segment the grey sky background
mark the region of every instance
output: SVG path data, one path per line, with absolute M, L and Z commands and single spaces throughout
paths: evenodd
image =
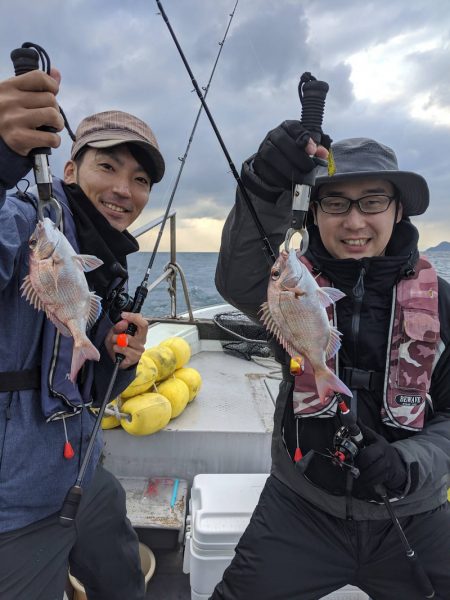
M 421 233 L 421 249 L 450 239 L 450 47 L 450 12 L 447 0 L 400 0 L 359 2 L 355 0 L 276 0 L 240 0 L 208 96 L 208 104 L 236 167 L 255 150 L 268 131 L 286 119 L 299 118 L 300 108 L 297 91 L 300 74 L 306 70 L 330 84 L 323 128 L 335 139 L 356 136 L 373 137 L 396 149 L 401 169 L 419 172 L 428 180 L 432 202 L 426 214 L 414 220 Z M 73 129 L 86 114 L 113 108 L 132 112 L 149 123 L 157 136 L 167 167 L 165 179 L 153 189 L 150 202 L 137 225 L 163 213 L 200 103 L 154 0 L 0 0 L 2 11 L 0 30 L 0 80 L 13 75 L 9 52 L 28 40 L 42 45 L 63 75 L 59 98 Z M 206 116 L 202 115 L 174 202 L 177 211 L 179 250 L 218 251 L 223 221 L 234 203 L 235 182 Z M 199 84 L 205 86 L 236 0 L 164 0 L 163 5 Z M 70 138 L 63 133 L 63 144 L 52 156 L 53 173 L 60 174 L 70 151 Z M 140 246 L 150 250 L 154 240 L 150 235 L 143 238 Z

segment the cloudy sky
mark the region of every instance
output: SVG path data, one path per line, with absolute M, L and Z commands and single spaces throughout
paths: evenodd
M 450 239 L 450 16 L 448 0 L 392 0 L 388 1 L 328 0 L 239 0 L 207 101 L 238 171 L 242 160 L 254 152 L 267 132 L 284 120 L 300 117 L 297 87 L 301 72 L 309 71 L 330 85 L 323 128 L 335 139 L 356 136 L 371 136 L 396 149 L 401 169 L 417 171 L 427 179 L 432 194 L 428 212 L 414 221 L 421 231 L 421 249 Z M 63 75 L 59 99 L 73 128 L 89 113 L 116 108 L 131 112 L 147 121 L 154 129 L 167 164 L 166 177 L 152 192 L 151 201 L 138 226 L 164 212 L 200 103 L 154 0 L 0 0 L 1 13 L 0 38 L 0 80 L 12 76 L 9 52 L 28 40 L 42 45 Z M 222 224 L 234 201 L 235 182 L 206 116 L 202 115 L 173 204 L 178 216 L 178 249 L 188 251 L 218 251 Z M 199 84 L 205 87 L 236 0 L 163 0 L 163 5 Z M 53 172 L 59 174 L 70 150 L 70 139 L 65 133 L 61 147 L 52 156 Z M 140 240 L 143 249 L 151 249 L 154 237 L 147 235 Z

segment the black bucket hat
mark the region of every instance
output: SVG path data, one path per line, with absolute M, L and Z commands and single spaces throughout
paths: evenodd
M 391 182 L 399 192 L 399 199 L 402 203 L 404 216 L 420 215 L 425 212 L 429 204 L 429 191 L 428 186 L 424 178 L 416 173 L 399 170 L 396 155 L 392 149 L 372 139 L 366 138 L 350 138 L 333 143 L 331 147 L 336 168 L 334 175 L 329 175 L 327 167 L 318 167 L 316 176 L 313 200 L 317 194 L 318 189 L 322 184 L 352 179 L 359 179 L 367 177 L 385 179 Z

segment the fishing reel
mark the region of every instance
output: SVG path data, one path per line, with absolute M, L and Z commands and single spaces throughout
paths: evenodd
M 360 473 L 359 469 L 354 466 L 354 461 L 359 451 L 359 447 L 355 442 L 347 426 L 343 424 L 335 433 L 333 437 L 333 450 L 330 450 L 330 458 L 333 464 L 341 468 L 347 468 L 355 479 L 359 477 Z
M 110 319 L 114 324 L 118 322 L 122 319 L 121 314 L 123 312 L 132 312 L 133 307 L 134 303 L 133 297 L 126 293 L 122 288 L 114 297 L 109 305 L 107 310 Z

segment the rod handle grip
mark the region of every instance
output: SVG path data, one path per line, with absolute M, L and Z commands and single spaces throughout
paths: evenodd
M 73 485 L 69 490 L 64 501 L 59 517 L 60 524 L 64 527 L 68 527 L 72 525 L 75 519 L 80 503 L 83 491 L 81 487 L 77 485 Z
M 15 76 L 19 76 L 34 70 L 39 70 L 39 54 L 34 48 L 25 48 L 21 47 L 13 50 L 10 55 L 14 68 Z M 51 155 L 51 149 L 46 147 L 34 148 L 30 153 L 31 156 L 38 154 L 44 154 Z M 42 126 L 37 128 L 38 130 L 53 133 L 58 133 L 55 128 L 47 126 Z
M 301 121 L 304 126 L 310 133 L 312 138 L 316 143 L 320 143 L 322 132 L 322 125 L 324 113 L 326 97 L 329 89 L 328 83 L 316 80 L 310 73 L 304 73 L 301 77 L 298 89 L 302 108 Z

